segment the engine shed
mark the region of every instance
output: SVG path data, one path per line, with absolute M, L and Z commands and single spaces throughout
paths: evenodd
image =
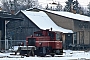
M 5 49 L 1 47 L 5 47 L 5 40 L 8 39 L 4 36 L 6 36 L 6 25 L 8 22 L 17 20 L 21 21 L 22 19 L 21 18 L 16 16 L 17 15 L 13 15 L 4 11 L 0 11 L 0 49 Z

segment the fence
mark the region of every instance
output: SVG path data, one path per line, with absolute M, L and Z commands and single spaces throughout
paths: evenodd
M 19 46 L 21 43 L 21 42 L 25 43 L 23 44 L 26 45 L 26 40 L 0 40 L 0 50 L 3 49 L 11 49 L 15 46 Z

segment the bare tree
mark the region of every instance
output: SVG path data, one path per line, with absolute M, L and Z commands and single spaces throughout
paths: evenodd
M 88 8 L 87 15 L 90 16 L 90 1 L 88 5 L 87 4 Z
M 10 11 L 9 8 L 9 4 L 7 0 L 1 0 L 2 5 L 2 9 L 5 11 Z
M 26 10 L 24 9 L 34 8 L 38 7 L 39 3 L 38 5 L 38 0 L 3 0 L 1 1 L 2 5 L 2 9 L 6 11 L 11 12 L 11 10 L 14 10 L 16 12 L 20 10 Z

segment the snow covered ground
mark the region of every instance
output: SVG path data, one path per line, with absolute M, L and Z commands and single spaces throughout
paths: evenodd
M 0 53 L 0 60 L 90 60 L 90 51 L 87 52 L 83 51 L 76 51 L 68 50 L 64 50 L 64 51 L 63 55 L 62 55 L 58 57 L 57 56 L 53 57 L 49 56 L 50 57 L 35 57 L 37 56 L 33 57 L 22 57 L 19 55 L 9 55 L 12 53 L 8 52 L 10 53 Z M 2 57 L 3 57 L 3 58 L 2 59 Z

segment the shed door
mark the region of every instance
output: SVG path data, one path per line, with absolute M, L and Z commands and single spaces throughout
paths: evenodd
M 72 44 L 73 44 L 73 35 L 71 34 L 66 34 L 65 38 L 65 42 L 67 45 Z
M 79 34 L 79 44 L 84 44 L 84 31 L 80 31 Z

